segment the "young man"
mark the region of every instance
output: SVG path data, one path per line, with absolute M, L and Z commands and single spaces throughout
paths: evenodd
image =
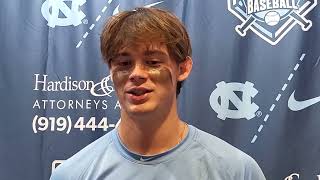
M 108 64 L 121 107 L 121 121 L 118 127 L 89 145 L 59 166 L 53 173 L 51 180 L 76 180 L 80 179 L 91 180 L 213 180 L 265 180 L 263 173 L 257 164 L 251 157 L 220 139 L 183 122 L 179 117 L 177 111 L 177 99 L 182 83 L 188 76 L 192 70 L 191 47 L 189 37 L 184 27 L 178 18 L 166 11 L 153 8 L 139 8 L 133 11 L 125 11 L 111 18 L 104 27 L 101 37 L 101 49 L 104 60 Z

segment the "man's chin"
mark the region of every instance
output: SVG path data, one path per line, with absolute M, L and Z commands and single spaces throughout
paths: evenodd
M 149 109 L 135 108 L 136 109 L 131 109 L 127 112 L 130 114 L 135 115 L 146 115 L 150 113 L 155 112 Z
M 138 105 L 130 105 L 127 109 L 127 113 L 133 115 L 146 115 L 150 113 L 154 113 L 156 109 L 155 107 L 152 107 L 145 104 L 142 104 Z

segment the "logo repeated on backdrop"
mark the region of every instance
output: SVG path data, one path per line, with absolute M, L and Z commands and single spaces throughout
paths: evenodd
M 77 26 L 81 24 L 83 19 L 87 16 L 80 10 L 80 6 L 81 6 L 87 1 L 85 0 L 46 0 L 43 4 L 41 8 L 41 12 L 43 16 L 47 21 L 48 23 L 47 25 L 53 28 L 56 26 L 71 26 L 69 25 Z M 71 7 L 68 6 L 68 4 L 71 4 Z
M 270 44 L 275 45 L 296 25 L 298 24 L 303 31 L 308 31 L 312 26 L 312 21 L 307 19 L 305 16 L 317 5 L 317 0 L 228 0 L 228 10 L 243 22 L 235 27 L 236 32 L 241 36 L 246 36 L 247 31 L 250 29 L 259 36 Z
M 288 100 L 288 108 L 293 111 L 299 111 L 307 108 L 316 104 L 320 102 L 320 96 L 315 96 L 317 97 L 311 96 L 312 95 L 307 96 L 307 98 L 300 100 L 300 98 L 297 99 L 295 94 L 296 90 L 294 90 L 290 96 Z M 316 68 L 319 64 L 320 60 L 320 56 L 319 56 L 313 68 Z M 317 95 L 319 95 L 318 93 Z
M 39 91 L 54 92 L 63 91 L 67 92 L 68 91 L 90 91 L 90 93 L 94 96 L 107 96 L 111 97 L 111 95 L 110 95 L 114 90 L 113 86 L 109 84 L 111 80 L 111 76 L 110 75 L 104 78 L 98 83 L 94 83 L 93 81 L 89 81 L 81 80 L 80 81 L 74 80 L 69 76 L 65 76 L 63 80 L 61 81 L 52 81 L 48 80 L 48 75 L 46 75 L 34 74 L 35 82 L 34 89 L 32 90 Z
M 292 174 L 288 176 L 283 180 L 296 180 L 300 179 L 300 174 L 296 173 L 292 173 Z M 320 175 L 315 175 L 315 177 L 318 179 L 316 180 L 320 180 Z
M 295 95 L 295 91 L 294 91 L 289 98 L 288 102 L 288 106 L 290 110 L 295 111 L 299 111 L 309 107 L 315 104 L 320 102 L 320 96 L 309 99 L 303 100 L 300 101 L 296 100 Z
M 222 81 L 216 84 L 217 88 L 212 92 L 209 99 L 210 105 L 214 111 L 218 114 L 217 117 L 223 120 L 227 118 L 234 119 L 239 119 L 244 118 L 249 120 L 255 117 L 256 113 L 259 108 L 259 106 L 252 102 L 252 98 L 256 97 L 258 90 L 254 88 L 254 84 L 250 82 L 240 83 L 236 82 L 226 83 Z M 241 98 L 235 93 L 238 92 L 242 94 Z M 231 109 L 232 104 L 235 108 Z

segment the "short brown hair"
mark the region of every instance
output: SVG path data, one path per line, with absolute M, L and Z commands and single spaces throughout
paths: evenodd
M 187 56 L 191 56 L 192 51 L 189 37 L 185 28 L 181 21 L 174 15 L 167 11 L 155 8 L 136 8 L 135 10 L 129 11 L 124 11 L 110 18 L 105 25 L 100 38 L 101 47 L 101 52 L 104 60 L 110 67 L 110 62 L 115 55 L 126 45 L 130 45 L 137 42 L 148 43 L 154 42 L 163 43 L 166 45 L 170 56 L 178 63 L 183 62 Z M 179 94 L 182 82 L 178 82 L 177 87 L 177 94 Z

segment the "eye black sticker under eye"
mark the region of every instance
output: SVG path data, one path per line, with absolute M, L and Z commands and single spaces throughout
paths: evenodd
M 156 83 L 160 83 L 164 84 L 168 83 L 172 84 L 173 81 L 171 72 L 170 71 L 167 67 L 160 66 L 159 68 L 146 68 L 145 70 L 148 74 L 151 80 L 152 81 Z M 117 86 L 122 86 L 128 81 L 130 76 L 132 72 L 132 68 L 131 70 L 124 70 L 114 69 L 112 75 L 114 83 Z
M 149 74 L 151 79 L 155 81 L 163 83 L 167 83 L 169 79 L 170 83 L 172 83 L 173 82 L 172 77 L 172 75 L 170 71 L 167 67 L 160 66 L 160 68 L 154 68 L 149 70 Z

